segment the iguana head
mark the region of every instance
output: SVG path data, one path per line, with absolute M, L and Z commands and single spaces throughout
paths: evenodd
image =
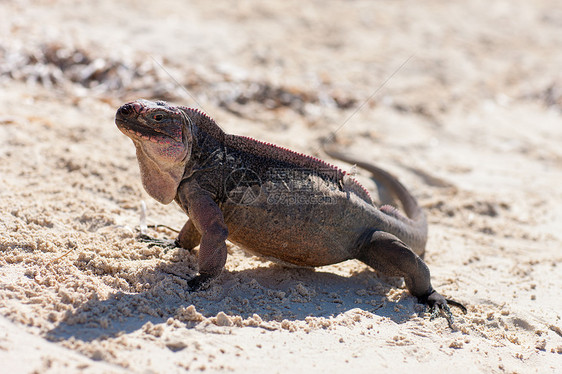
M 164 204 L 168 204 L 175 198 L 177 189 L 182 178 L 185 168 L 190 156 L 192 140 L 191 135 L 191 121 L 182 109 L 161 101 L 153 102 L 142 99 L 125 104 L 117 110 L 115 121 L 119 130 L 132 139 L 135 146 L 144 188 L 153 198 Z

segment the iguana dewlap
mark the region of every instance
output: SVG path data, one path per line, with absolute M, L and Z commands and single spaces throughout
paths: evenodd
M 301 266 L 319 266 L 357 259 L 386 275 L 403 277 L 409 292 L 422 302 L 437 308 L 446 308 L 447 301 L 431 287 L 429 270 L 422 258 L 427 236 L 427 225 L 424 213 L 403 185 L 388 173 L 372 165 L 349 159 L 339 153 L 334 156 L 369 170 L 377 181 L 399 198 L 408 217 L 389 206 L 376 207 L 364 188 L 338 168 L 315 158 L 246 137 L 227 134 L 207 115 L 195 109 L 144 100 L 138 100 L 119 107 L 115 120 L 119 129 L 132 140 L 135 146 L 144 187 L 153 198 L 164 204 L 176 201 L 189 217 L 175 243 L 189 250 L 199 245 L 199 274 L 188 283 L 194 289 L 222 272 L 227 256 L 226 239 L 253 253 Z

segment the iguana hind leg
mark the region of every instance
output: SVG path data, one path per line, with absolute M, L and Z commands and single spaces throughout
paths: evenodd
M 430 273 L 429 269 L 422 259 L 413 252 L 408 246 L 395 236 L 389 233 L 381 231 L 375 231 L 367 237 L 367 239 L 361 247 L 357 258 L 371 267 L 385 275 L 403 277 L 407 287 L 411 294 L 419 299 L 424 297 L 432 291 L 432 287 L 430 281 Z
M 361 246 L 357 259 L 361 261 L 385 275 L 403 277 L 407 288 L 412 295 L 416 297 L 420 303 L 429 305 L 433 313 L 444 313 L 450 326 L 452 323 L 452 316 L 445 298 L 434 290 L 430 281 L 430 273 L 429 269 L 423 260 L 411 250 L 408 246 L 393 235 L 389 233 L 380 231 L 374 231 L 373 234 L 369 233 L 365 242 Z M 461 305 L 457 303 L 451 303 L 454 305 Z

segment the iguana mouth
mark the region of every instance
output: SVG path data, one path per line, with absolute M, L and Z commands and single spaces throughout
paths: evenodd
M 133 122 L 123 118 L 116 117 L 115 121 L 121 131 L 126 135 L 131 137 L 131 136 L 156 143 L 169 143 L 171 139 L 175 142 L 180 142 L 179 140 L 166 134 L 167 133 L 160 132 L 148 126 L 146 126 L 137 122 Z

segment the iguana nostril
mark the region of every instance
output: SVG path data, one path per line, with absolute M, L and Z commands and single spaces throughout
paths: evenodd
M 132 111 L 132 106 L 130 104 L 126 104 L 120 107 L 119 112 L 123 115 L 127 116 L 131 114 L 133 110 Z

